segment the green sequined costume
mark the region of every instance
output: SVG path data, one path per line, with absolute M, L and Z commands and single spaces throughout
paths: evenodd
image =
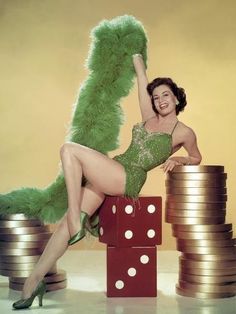
M 133 198 L 137 198 L 140 191 L 146 180 L 147 176 L 147 172 L 152 169 L 166 161 L 171 154 L 172 150 L 172 135 L 175 128 L 178 122 L 178 120 L 171 133 L 157 132 L 148 132 L 145 127 L 145 122 L 135 124 L 132 130 L 132 140 L 130 145 L 127 150 L 123 154 L 115 156 L 113 159 L 117 161 L 122 164 L 125 170 L 126 174 L 126 179 L 125 196 Z

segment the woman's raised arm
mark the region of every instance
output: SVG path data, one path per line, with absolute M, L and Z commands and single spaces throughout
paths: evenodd
M 146 74 L 146 70 L 142 55 L 140 54 L 137 54 L 133 55 L 133 62 L 137 77 L 138 89 L 139 104 L 142 117 L 142 121 L 145 121 L 154 116 L 155 114 L 152 108 L 152 105 L 150 96 L 147 91 L 148 79 Z

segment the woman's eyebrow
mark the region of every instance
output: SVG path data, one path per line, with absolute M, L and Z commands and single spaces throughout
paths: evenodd
M 169 92 L 167 89 L 166 91 L 164 91 L 160 94 L 166 93 L 164 92 Z M 160 95 L 155 95 L 154 93 L 153 97 L 156 97 L 154 96 L 158 97 Z

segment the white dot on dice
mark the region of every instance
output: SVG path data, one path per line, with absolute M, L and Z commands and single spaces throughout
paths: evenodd
M 122 280 L 118 280 L 117 282 L 116 280 L 115 287 L 118 289 L 123 289 L 124 287 L 124 282 Z
M 114 214 L 116 213 L 116 205 L 113 205 L 112 208 L 113 215 Z
M 136 269 L 131 267 L 131 268 L 128 269 L 128 275 L 132 277 L 134 277 L 136 274 Z
M 140 258 L 140 262 L 143 264 L 147 264 L 149 261 L 149 257 L 146 255 L 142 255 Z
M 104 233 L 104 231 L 102 227 L 101 226 L 99 230 L 100 232 L 101 237 Z
M 150 238 L 154 238 L 155 236 L 155 231 L 153 229 L 149 229 L 147 233 L 147 236 Z
M 153 213 L 157 210 L 156 209 L 155 205 L 151 204 L 150 204 L 147 209 L 147 210 L 149 213 Z
M 132 205 L 128 205 L 125 207 L 125 211 L 127 214 L 131 214 L 133 212 L 133 208 Z
M 131 230 L 127 230 L 125 233 L 125 238 L 127 239 L 131 239 L 133 236 L 133 232 Z

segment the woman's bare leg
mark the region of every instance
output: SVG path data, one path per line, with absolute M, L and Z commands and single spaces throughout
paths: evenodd
M 123 166 L 117 162 L 98 152 L 81 145 L 74 143 L 65 143 L 61 150 L 62 161 L 68 196 L 68 211 L 50 239 L 33 272 L 27 279 L 24 285 L 22 298 L 27 298 L 31 295 L 37 284 L 51 268 L 58 258 L 64 253 L 68 246 L 68 239 L 79 230 L 80 224 L 80 208 L 84 211 L 91 215 L 100 205 L 104 198 L 104 194 L 119 195 L 124 193 L 125 185 L 125 172 Z M 85 189 L 81 187 L 81 184 L 82 172 L 91 184 Z M 75 224 L 73 219 L 75 219 Z
M 30 276 L 26 280 L 23 288 L 22 297 L 24 300 L 30 296 L 40 280 L 42 280 L 55 263 L 59 257 L 63 255 L 66 250 L 68 246 L 68 241 L 70 237 L 67 220 L 67 212 L 57 226 L 54 232 L 48 242 L 33 271 Z M 81 194 L 83 210 L 87 212 L 90 215 L 100 206 L 104 199 L 105 195 L 101 192 L 96 190 L 93 186 L 89 185 L 82 188 Z
M 68 229 L 71 237 L 80 230 L 80 209 L 84 210 L 83 206 L 81 203 L 81 184 L 82 174 L 84 174 L 88 181 L 100 191 L 106 194 L 115 195 L 123 194 L 125 189 L 125 177 L 126 177 L 124 169 L 122 165 L 116 161 L 92 149 L 76 143 L 69 142 L 64 144 L 61 149 L 61 157 L 64 174 L 68 195 L 68 213 L 67 217 L 68 225 Z

